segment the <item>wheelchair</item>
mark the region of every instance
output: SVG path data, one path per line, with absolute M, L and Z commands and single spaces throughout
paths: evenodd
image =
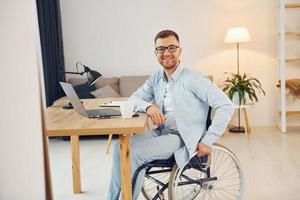
M 213 146 L 211 155 L 207 156 L 198 157 L 196 152 L 191 158 L 184 168 L 179 169 L 173 156 L 166 160 L 156 160 L 141 166 L 137 169 L 133 177 L 133 186 L 139 172 L 142 170 L 146 170 L 144 184 L 141 191 L 146 200 L 161 200 L 165 199 L 174 200 L 186 200 L 199 199 L 204 200 L 208 199 L 217 200 L 221 199 L 228 200 L 238 200 L 243 199 L 244 187 L 244 178 L 240 162 L 235 154 L 227 148 L 219 144 L 214 144 Z M 207 122 L 206 124 L 208 128 L 211 123 L 210 109 L 208 115 Z

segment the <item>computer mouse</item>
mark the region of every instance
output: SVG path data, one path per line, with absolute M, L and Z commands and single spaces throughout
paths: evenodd
M 73 109 L 73 107 L 70 101 L 68 104 L 63 105 L 63 107 L 61 108 L 66 109 Z

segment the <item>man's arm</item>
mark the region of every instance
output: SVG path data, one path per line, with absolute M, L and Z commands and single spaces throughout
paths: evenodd
M 194 78 L 192 86 L 193 90 L 198 97 L 202 100 L 208 104 L 213 108 L 215 108 L 215 114 L 211 124 L 201 142 L 205 145 L 198 145 L 199 150 L 203 149 L 204 153 L 207 149 L 207 147 L 212 147 L 213 143 L 222 135 L 226 128 L 231 118 L 234 111 L 234 107 L 231 101 L 228 97 L 216 84 L 212 83 L 209 79 L 201 75 Z M 198 151 L 198 153 L 202 153 Z
M 150 103 L 154 98 L 154 84 L 155 86 L 154 74 L 152 74 L 146 82 L 136 91 L 130 96 L 129 101 L 134 101 L 137 106 L 138 111 L 146 112 L 149 116 L 154 124 L 158 126 L 162 125 L 165 121 L 165 118 L 163 114 L 160 109 L 156 106 Z
M 154 99 L 154 76 L 153 74 L 149 76 L 149 77 L 141 87 L 130 96 L 128 100 L 131 101 L 132 101 L 136 104 L 138 111 L 140 111 L 145 112 L 147 107 L 153 104 L 149 103 Z

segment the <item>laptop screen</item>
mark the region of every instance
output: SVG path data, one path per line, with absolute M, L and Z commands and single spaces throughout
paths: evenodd
M 60 84 L 62 87 L 69 100 L 70 100 L 74 108 L 78 113 L 87 117 L 88 117 L 88 115 L 85 109 L 76 92 L 71 84 L 63 82 L 60 82 Z

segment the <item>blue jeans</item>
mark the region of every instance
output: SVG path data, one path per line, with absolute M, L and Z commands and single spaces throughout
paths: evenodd
M 131 167 L 132 177 L 137 168 L 144 164 L 148 163 L 154 160 L 163 159 L 167 159 L 172 156 L 174 152 L 181 148 L 184 144 L 178 132 L 173 130 L 167 129 L 160 129 L 156 129 L 150 130 L 142 134 L 135 135 L 131 137 L 130 141 L 131 155 Z M 107 196 L 107 200 L 121 200 L 120 191 L 121 193 L 120 173 L 119 142 L 116 142 L 114 146 L 113 157 L 113 164 L 112 168 L 111 179 Z M 133 200 L 137 199 L 143 185 L 145 174 L 145 170 L 142 170 L 139 174 L 136 181 L 133 192 Z

